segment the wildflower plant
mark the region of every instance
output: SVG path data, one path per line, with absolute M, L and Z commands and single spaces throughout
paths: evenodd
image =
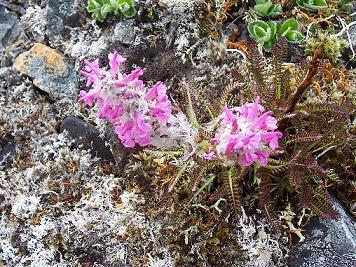
M 114 125 L 116 133 L 124 146 L 129 147 L 134 147 L 136 143 L 141 146 L 146 146 L 153 142 L 154 136 L 154 132 L 159 128 L 166 125 L 172 113 L 172 106 L 166 94 L 167 87 L 161 82 L 157 82 L 152 88 L 145 87 L 143 81 L 138 78 L 143 75 L 143 69 L 135 69 L 129 74 L 120 73 L 120 65 L 127 60 L 116 51 L 108 55 L 110 69 L 108 70 L 99 67 L 99 58 L 91 62 L 87 60 L 85 62 L 85 70 L 80 72 L 87 78 L 86 86 L 91 88 L 88 92 L 84 90 L 80 91 L 81 97 L 78 102 L 85 102 L 88 106 L 92 107 L 95 99 L 98 106 L 98 117 L 102 119 L 106 119 Z
M 278 139 L 282 137 L 282 132 L 276 131 L 277 127 L 277 120 L 272 116 L 272 112 L 268 111 L 264 113 L 265 109 L 259 103 L 259 97 L 257 97 L 254 103 L 246 103 L 241 106 L 230 109 L 226 107 L 223 108 L 223 112 L 220 116 L 219 129 L 212 141 L 215 146 L 214 152 L 217 157 L 224 159 L 224 164 L 233 164 L 237 162 L 240 166 L 249 166 L 255 163 L 262 165 L 266 165 L 268 162 L 269 152 L 278 148 Z
M 350 139 L 347 127 L 349 123 L 349 113 L 354 112 L 346 99 L 337 104 L 327 98 L 315 103 L 306 102 L 303 96 L 318 72 L 323 50 L 322 46 L 315 52 L 311 61 L 306 65 L 299 66 L 299 71 L 304 75 L 299 75 L 297 88 L 292 87 L 290 72 L 281 67 L 286 59 L 287 39 L 282 37 L 272 49 L 270 61 L 265 60 L 258 51 L 256 44 L 248 46 L 250 64 L 246 66 L 250 74 L 237 72 L 233 77 L 234 81 L 217 101 L 203 98 L 198 89 L 190 91 L 190 86 L 186 84 L 182 87 L 185 93 L 185 106 L 176 114 L 172 114 L 173 107 L 166 94 L 166 88 L 160 81 L 148 89 L 139 78 L 144 72 L 139 68 L 128 74 L 120 73 L 119 66 L 126 60 L 116 52 L 109 55 L 109 70 L 100 68 L 97 60 L 92 62 L 86 61 L 86 69 L 81 73 L 87 77 L 87 86 L 91 86 L 91 91 L 81 91 L 80 101 L 92 106 L 95 99 L 98 106 L 98 116 L 106 119 L 112 123 L 119 138 L 126 147 L 132 147 L 137 144 L 143 147 L 152 146 L 135 156 L 144 168 L 154 168 L 157 179 L 154 183 L 162 188 L 167 188 L 167 200 L 177 191 L 190 194 L 189 203 L 193 201 L 219 204 L 222 198 L 228 202 L 238 216 L 241 206 L 241 191 L 253 188 L 257 191 L 257 204 L 262 211 L 266 211 L 272 223 L 278 220 L 278 208 L 290 204 L 281 202 L 287 199 L 299 204 L 292 209 L 302 208 L 309 209 L 311 213 L 333 218 L 337 217 L 326 189 L 338 176 L 332 168 L 324 168 L 319 163 L 319 157 L 335 149 L 344 149 Z M 297 30 L 293 21 L 289 21 L 290 26 L 278 29 L 287 37 L 289 31 Z M 262 34 L 263 30 L 256 28 L 256 35 Z M 239 99 L 232 92 L 239 91 Z M 274 29 L 277 33 L 277 25 L 272 23 Z

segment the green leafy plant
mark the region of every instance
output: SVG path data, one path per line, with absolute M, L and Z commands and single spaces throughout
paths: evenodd
M 154 157 L 159 184 L 168 186 L 166 199 L 177 193 L 180 197 L 185 196 L 192 202 L 217 208 L 219 202 L 221 210 L 226 208 L 225 201 L 239 216 L 241 203 L 246 203 L 243 195 L 255 195 L 251 198 L 274 224 L 278 228 L 278 212 L 290 204 L 294 211 L 308 209 L 308 214 L 319 215 L 323 217 L 334 218 L 338 216 L 327 190 L 340 183 L 344 183 L 341 173 L 334 168 L 339 164 L 348 163 L 332 161 L 335 154 L 349 153 L 354 145 L 350 130 L 350 116 L 356 112 L 349 99 L 345 95 L 336 102 L 331 97 L 332 89 L 325 86 L 323 98 L 316 98 L 312 101 L 305 101 L 313 83 L 320 79 L 324 62 L 322 44 L 309 62 L 305 61 L 295 66 L 294 72 L 283 67 L 287 54 L 287 43 L 284 37 L 272 48 L 272 57 L 267 61 L 261 56 L 255 44 L 248 44 L 249 58 L 250 64 L 238 68 L 233 71 L 233 81 L 221 95 L 220 99 L 214 99 L 193 84 L 186 88 L 187 94 L 185 114 L 190 114 L 190 123 L 196 125 L 197 132 L 194 152 L 188 153 L 189 145 L 166 151 L 144 151 Z M 256 95 L 260 97 L 261 104 L 267 110 L 271 111 L 278 122 L 277 127 L 283 134 L 278 151 L 272 152 L 267 165 L 240 166 L 236 164 L 226 166 L 217 159 L 206 160 L 201 156 L 211 149 L 209 142 L 214 135 L 216 121 L 223 107 L 239 104 L 255 99 Z M 170 164 L 174 160 L 174 165 Z
M 282 9 L 281 5 L 277 4 L 273 4 L 272 1 L 268 0 L 256 0 L 256 5 L 250 9 L 252 10 L 258 15 L 264 17 L 272 17 L 277 16 L 282 14 Z
M 120 12 L 126 17 L 132 17 L 136 15 L 136 10 L 134 6 L 134 1 L 132 0 L 89 0 L 88 3 L 87 8 L 88 12 L 92 13 L 93 20 L 94 19 L 100 21 L 104 21 L 108 14 L 111 13 L 117 14 Z
M 302 40 L 303 39 L 303 35 L 300 33 L 299 28 L 299 23 L 293 18 L 292 18 L 283 22 L 283 24 L 279 27 L 279 31 L 278 32 L 280 36 L 285 36 L 286 38 L 289 42 L 297 42 Z
M 328 7 L 328 6 L 325 0 L 295 0 L 295 3 L 299 6 L 306 9 L 311 10 L 315 10 L 322 9 Z
M 268 68 L 268 63 L 266 63 L 253 45 L 250 46 L 251 63 L 249 67 L 250 78 L 236 72 L 237 84 L 250 84 L 246 88 L 242 88 L 243 99 L 253 99 L 254 95 L 259 95 L 264 106 L 267 110 L 271 110 L 278 121 L 278 130 L 283 132 L 280 151 L 270 158 L 269 164 L 258 168 L 253 171 L 255 178 L 260 183 L 259 205 L 262 211 L 267 211 L 269 217 L 273 219 L 273 212 L 278 206 L 283 205 L 280 201 L 286 194 L 291 202 L 299 204 L 293 208 L 301 207 L 310 209 L 312 213 L 325 217 L 334 218 L 338 216 L 332 205 L 332 201 L 327 191 L 328 186 L 340 183 L 332 177 L 339 176 L 334 170 L 335 165 L 327 165 L 332 157 L 331 150 L 345 153 L 354 145 L 348 129 L 350 122 L 350 116 L 356 112 L 349 98 L 345 94 L 337 103 L 331 98 L 332 88 L 323 88 L 326 98 L 316 98 L 312 101 L 306 102 L 305 95 L 312 83 L 316 81 L 320 74 L 320 68 L 326 62 L 322 59 L 324 43 L 315 51 L 312 60 L 305 66 L 305 62 L 297 65 L 295 70 L 297 82 L 296 89 L 292 85 L 291 72 L 287 69 L 283 69 L 282 65 L 286 60 L 286 41 L 280 40 L 272 50 L 271 72 Z M 272 78 L 272 82 L 266 81 Z
M 277 24 L 276 22 L 272 21 L 266 22 L 259 20 L 251 22 L 250 22 L 247 27 L 251 37 L 257 42 L 261 44 L 266 51 L 270 51 L 273 46 L 276 42 Z
M 259 20 L 248 23 L 248 30 L 252 38 L 258 43 L 262 45 L 265 50 L 269 52 L 275 44 L 277 40 L 277 36 L 284 36 L 288 41 L 293 43 L 301 41 L 303 37 L 299 30 L 299 23 L 294 19 L 292 18 L 285 21 L 280 25 L 273 21 L 266 22 Z
M 352 12 L 352 8 L 351 3 L 350 5 L 351 0 L 339 0 L 339 10 L 346 13 L 351 14 Z

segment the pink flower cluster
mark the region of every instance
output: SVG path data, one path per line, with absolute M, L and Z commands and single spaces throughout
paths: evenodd
M 215 150 L 208 152 L 203 156 L 207 159 L 211 159 L 214 157 L 219 157 L 232 162 L 238 161 L 241 166 L 248 166 L 254 164 L 256 162 L 262 165 L 267 165 L 270 151 L 278 148 L 278 139 L 282 137 L 282 132 L 276 131 L 277 127 L 277 120 L 272 115 L 271 110 L 264 113 L 264 109 L 259 103 L 259 97 L 257 97 L 254 103 L 247 103 L 239 107 L 231 109 L 225 107 L 220 117 L 219 129 L 212 141 L 215 146 Z
M 115 126 L 115 131 L 124 146 L 129 147 L 134 147 L 136 143 L 142 146 L 148 146 L 152 141 L 152 136 L 155 129 L 161 124 L 166 124 L 172 113 L 172 106 L 166 94 L 167 87 L 162 83 L 158 82 L 151 88 L 147 88 L 139 77 L 143 75 L 143 71 L 140 69 L 133 70 L 130 74 L 124 74 L 119 71 L 120 65 L 127 60 L 116 51 L 108 55 L 110 69 L 106 70 L 99 67 L 99 60 L 97 59 L 91 62 L 85 59 L 85 70 L 80 73 L 86 77 L 86 86 L 91 88 L 88 92 L 84 90 L 80 91 L 81 97 L 78 102 L 84 102 L 92 108 L 94 99 L 98 106 L 98 118 L 105 118 Z

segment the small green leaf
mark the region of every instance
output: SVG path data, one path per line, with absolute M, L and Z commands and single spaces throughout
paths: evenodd
M 269 1 L 271 0 L 256 0 L 255 3 L 256 1 L 256 5 L 260 5 L 264 4 Z
M 274 4 L 269 0 L 267 1 L 256 1 L 256 5 L 250 9 L 253 11 L 258 15 L 263 17 L 274 16 L 280 15 L 282 13 L 282 9 L 281 5 L 278 5 Z
M 113 10 L 117 11 L 119 8 L 119 2 L 116 0 L 110 0 L 110 4 L 113 8 Z
M 299 41 L 303 39 L 303 35 L 300 32 L 296 31 L 289 31 L 285 36 L 289 42 L 295 42 Z
M 130 17 L 134 17 L 135 16 L 137 12 L 135 8 L 134 7 L 130 7 L 127 11 L 123 12 L 122 12 L 124 16 L 130 18 Z
M 258 25 L 256 25 L 254 29 L 255 36 L 259 39 L 264 40 L 266 39 L 267 41 L 270 37 L 270 32 L 268 35 L 268 29 L 266 30 Z
M 314 0 L 313 2 L 315 3 L 313 4 L 319 7 L 327 7 L 327 4 L 325 0 Z
M 293 18 L 286 20 L 281 26 L 279 30 L 279 34 L 282 35 L 284 35 L 287 31 L 292 30 L 299 30 L 299 23 Z
M 272 48 L 275 44 L 276 43 L 276 39 L 274 37 L 274 39 L 264 43 L 263 46 L 263 48 L 266 50 L 264 51 L 270 52 Z
M 281 5 L 274 5 L 270 8 L 269 12 L 269 16 L 272 17 L 278 16 L 282 14 L 282 9 Z
M 94 19 L 99 21 L 103 21 L 106 18 L 107 14 L 112 13 L 117 14 L 119 10 L 125 17 L 132 17 L 136 15 L 136 9 L 134 8 L 134 4 L 133 0 L 89 0 L 88 3 L 87 8 L 88 12 L 92 13 L 93 20 Z
M 106 14 L 110 13 L 114 11 L 113 7 L 110 5 L 107 4 L 105 5 L 101 8 L 101 13 L 106 16 Z
M 248 30 L 250 34 L 250 36 L 254 39 L 259 43 L 262 44 L 266 51 L 269 51 L 276 41 L 275 34 L 276 36 L 277 27 L 277 23 L 273 21 L 271 21 L 267 23 L 263 21 L 257 20 L 259 21 L 250 22 L 248 25 Z
M 261 5 L 255 5 L 252 9 L 254 12 L 261 16 L 268 16 L 269 12 L 268 11 L 270 7 L 271 6 Z
M 301 33 L 299 31 L 299 23 L 294 19 L 293 18 L 286 20 L 280 27 L 278 32 L 280 36 L 285 36 L 289 42 L 297 42 L 303 39 L 303 37 Z
M 195 194 L 193 196 L 190 201 L 190 203 L 194 199 L 202 192 L 203 192 L 204 189 L 211 184 L 212 184 L 212 183 L 216 177 L 214 174 L 210 174 L 208 177 L 208 178 Z
M 303 8 L 310 10 L 316 10 L 326 8 L 328 6 L 325 0 L 296 0 L 297 5 Z

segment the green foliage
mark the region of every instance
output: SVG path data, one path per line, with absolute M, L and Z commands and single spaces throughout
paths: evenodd
M 332 150 L 343 149 L 351 138 L 348 129 L 350 122 L 350 116 L 355 113 L 355 109 L 345 96 L 336 103 L 329 97 L 316 100 L 310 103 L 304 103 L 302 98 L 295 110 L 288 114 L 282 111 L 288 106 L 289 96 L 293 94 L 294 89 L 290 85 L 291 74 L 280 66 L 285 62 L 286 52 L 285 54 L 286 45 L 281 40 L 272 50 L 272 67 L 270 72 L 266 72 L 268 65 L 261 57 L 256 47 L 252 45 L 249 50 L 251 54 L 251 62 L 249 66 L 252 77 L 245 78 L 245 82 L 251 85 L 244 93 L 244 99 L 253 99 L 254 95 L 259 95 L 264 106 L 267 110 L 271 110 L 279 121 L 278 128 L 284 135 L 280 145 L 280 152 L 270 158 L 270 164 L 260 168 L 255 172 L 261 183 L 259 201 L 261 210 L 267 205 L 270 210 L 270 218 L 273 208 L 284 204 L 279 200 L 288 198 L 298 203 L 300 207 L 308 208 L 315 214 L 330 218 L 336 218 L 337 214 L 332 207 L 332 202 L 327 192 L 327 185 L 341 182 L 337 173 L 331 169 L 325 169 L 320 163 L 318 155 L 326 155 Z M 305 80 L 306 70 L 302 63 L 297 70 L 305 74 L 296 80 L 300 84 Z M 272 77 L 272 85 L 265 82 Z
M 271 50 L 271 57 L 267 60 L 260 54 L 255 42 L 247 44 L 249 64 L 241 66 L 233 71 L 233 80 L 217 100 L 215 95 L 203 94 L 198 90 L 204 90 L 189 84 L 184 85 L 185 99 L 185 113 L 189 114 L 190 121 L 196 126 L 195 149 L 187 145 L 177 152 L 155 153 L 154 162 L 158 165 L 155 170 L 160 184 L 165 185 L 166 197 L 179 196 L 179 201 L 175 204 L 180 205 L 184 202 L 207 209 L 216 208 L 216 203 L 220 203 L 219 209 L 226 211 L 227 205 L 235 212 L 234 216 L 239 216 L 242 202 L 245 207 L 254 208 L 258 205 L 261 211 L 265 213 L 274 228 L 278 228 L 278 211 L 283 210 L 287 205 L 291 205 L 294 211 L 308 209 L 310 214 L 331 218 L 336 218 L 338 214 L 333 208 L 331 199 L 327 190 L 346 182 L 342 170 L 350 168 L 351 163 L 334 156 L 348 153 L 347 160 L 353 157 L 348 151 L 353 146 L 350 128 L 350 119 L 356 111 L 344 93 L 336 103 L 331 96 L 332 88 L 324 83 L 322 97 L 306 101 L 307 97 L 303 94 L 293 109 L 288 111 L 293 96 L 307 79 L 314 79 L 314 82 L 322 84 L 323 71 L 329 63 L 315 56 L 310 62 L 304 61 L 291 69 L 285 65 L 288 45 L 286 38 L 281 38 Z M 259 95 L 261 103 L 265 109 L 273 112 L 273 116 L 278 120 L 278 128 L 283 134 L 278 150 L 269 156 L 269 164 L 265 166 L 254 165 L 243 168 L 235 164 L 225 165 L 218 159 L 206 160 L 201 156 L 209 147 L 209 143 L 214 136 L 216 121 L 222 107 L 231 104 L 235 106 L 254 100 Z M 277 30 L 287 38 L 287 32 L 299 29 L 293 21 L 288 22 Z M 311 65 L 316 71 L 315 76 L 309 76 Z M 210 103 L 209 114 L 205 111 L 206 103 Z M 257 29 L 256 36 L 261 33 Z M 190 86 L 190 91 L 186 86 Z
M 308 10 L 315 10 L 322 9 L 328 7 L 328 6 L 325 0 L 295 0 L 296 4 L 299 6 Z
M 305 45 L 307 54 L 313 54 L 316 49 L 322 44 L 323 44 L 324 51 L 323 51 L 325 56 L 330 59 L 334 62 L 337 62 L 341 56 L 341 54 L 345 48 L 347 44 L 347 41 L 343 38 L 325 33 L 319 33 L 316 37 L 308 38 Z
M 266 51 L 270 51 L 273 46 L 276 42 L 277 23 L 273 21 L 266 22 L 258 20 L 256 21 L 250 22 L 248 25 L 248 30 L 250 34 L 251 37 L 257 42 L 261 44 Z
M 258 15 L 262 17 L 274 17 L 282 14 L 282 9 L 281 5 L 277 4 L 273 4 L 272 1 L 268 0 L 256 0 L 256 5 L 250 9 L 252 10 Z
M 302 40 L 303 38 L 302 34 L 299 31 L 299 23 L 293 18 L 289 19 L 288 19 L 285 21 L 283 23 L 280 27 L 278 32 L 280 36 L 285 36 L 288 41 L 291 42 L 297 42 Z
M 238 180 L 240 179 L 243 173 L 240 169 L 239 171 L 236 166 L 230 166 L 223 170 L 220 174 L 221 178 L 222 178 L 225 189 L 226 195 L 228 196 L 231 203 L 232 208 L 235 210 L 236 214 L 239 214 L 240 212 L 241 203 L 240 198 L 241 198 L 239 182 Z
M 258 43 L 262 45 L 265 51 L 269 52 L 275 44 L 277 40 L 277 35 L 284 37 L 290 42 L 295 43 L 301 41 L 303 38 L 302 34 L 299 31 L 299 23 L 294 19 L 292 18 L 285 21 L 280 25 L 273 21 L 266 22 L 259 20 L 248 23 L 248 30 L 252 38 Z
M 339 3 L 339 10 L 346 13 L 351 14 L 352 12 L 352 8 L 351 3 L 350 5 L 351 0 L 340 0 Z
M 89 0 L 88 3 L 87 8 L 88 12 L 92 13 L 93 20 L 94 19 L 100 21 L 104 21 L 108 14 L 111 13 L 117 14 L 120 12 L 126 17 L 132 17 L 136 15 L 136 10 L 134 6 L 134 1 L 132 0 Z

